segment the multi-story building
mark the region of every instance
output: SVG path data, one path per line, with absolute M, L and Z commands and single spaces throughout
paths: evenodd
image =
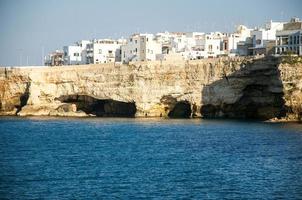
M 86 48 L 87 44 L 90 44 L 90 41 L 86 40 L 82 40 L 78 42 L 77 42 L 73 45 L 69 46 L 65 46 L 63 47 L 64 55 L 64 64 L 66 65 L 85 64 L 86 64 Z
M 222 39 L 226 34 L 218 32 L 211 33 L 207 34 L 200 32 L 190 32 L 188 33 L 170 33 L 170 43 L 168 46 L 170 47 L 169 51 L 165 51 L 166 44 L 163 44 L 163 54 L 156 57 L 160 60 L 165 60 L 171 58 L 175 59 L 177 57 L 183 57 L 184 60 L 194 60 L 198 59 L 216 57 L 221 55 L 221 43 Z M 167 42 L 167 39 L 163 41 Z M 171 56 L 167 54 L 173 54 Z
M 64 53 L 62 51 L 58 50 L 57 50 L 53 52 L 48 55 L 45 60 L 45 65 L 48 66 L 59 66 L 64 65 Z
M 253 47 L 251 48 L 253 52 L 253 55 L 260 54 L 268 54 L 268 52 L 272 52 L 273 45 L 271 45 L 275 42 L 276 38 L 276 32 L 283 29 L 283 22 L 275 22 L 269 21 L 271 22 L 266 23 L 264 28 L 255 28 L 257 29 L 251 31 L 251 35 L 253 42 Z
M 241 44 L 246 42 L 247 40 L 251 35 L 251 29 L 250 29 L 243 25 L 239 25 L 236 29 L 236 31 L 235 33 L 227 34 L 225 34 L 224 38 L 223 36 L 221 48 L 223 54 L 231 56 L 236 55 L 240 55 L 241 52 L 238 51 L 238 44 Z
M 121 46 L 125 44 L 125 40 L 123 39 L 116 40 L 108 39 L 101 39 L 99 40 L 94 40 L 89 44 L 87 44 L 86 49 L 87 55 L 86 53 L 87 59 L 86 65 L 87 64 L 97 64 L 104 63 L 121 62 Z
M 193 53 L 195 54 L 202 58 L 211 58 L 216 57 L 221 54 L 221 41 L 223 37 L 223 34 L 219 32 L 213 32 L 215 33 L 211 33 L 205 34 L 200 37 L 196 40 L 196 45 L 193 50 L 199 52 Z
M 283 30 L 279 31 L 277 31 L 276 37 L 276 42 L 275 53 L 280 55 L 286 52 L 290 52 L 298 55 L 302 55 L 302 21 L 301 21 L 297 18 L 292 18 L 289 23 L 284 24 L 284 26 Z
M 116 62 L 145 61 L 173 59 L 180 60 L 191 60 L 216 57 L 221 56 L 243 56 L 261 54 L 281 54 L 287 51 L 302 55 L 302 23 L 298 18 L 294 18 L 288 23 L 270 21 L 262 28 L 250 29 L 243 25 L 239 25 L 234 33 L 228 33 L 214 32 L 210 33 L 194 32 L 162 32 L 155 35 L 151 34 L 133 34 L 126 40 L 122 39 L 116 40 L 109 39 L 91 40 L 83 40 L 72 45 L 63 47 L 64 57 L 64 64 L 94 64 Z M 53 60 L 49 59 L 46 64 L 54 63 L 60 63 Z M 59 61 L 60 56 L 51 54 L 49 55 L 55 58 Z
M 121 48 L 121 54 L 122 52 L 121 60 L 124 64 L 125 63 L 132 61 L 149 61 L 156 60 L 156 55 L 162 53 L 162 44 L 158 42 L 155 38 L 153 34 L 134 34 L 127 40 L 127 44 L 123 45 Z

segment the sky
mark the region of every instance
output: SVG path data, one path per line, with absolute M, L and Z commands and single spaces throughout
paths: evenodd
M 244 24 L 251 28 L 262 25 L 269 20 L 278 21 L 287 21 L 292 17 L 297 17 L 302 18 L 302 0 L 296 0 L 187 0 L 69 0 L 0 0 L 0 66 L 35 65 L 42 65 L 43 56 L 50 52 L 83 39 L 104 38 L 110 38 L 115 39 L 121 37 L 127 38 L 130 34 L 138 32 L 147 33 L 154 33 L 164 31 L 175 31 L 188 32 L 192 31 L 209 32 L 214 31 L 229 32 L 233 32 L 237 24 Z

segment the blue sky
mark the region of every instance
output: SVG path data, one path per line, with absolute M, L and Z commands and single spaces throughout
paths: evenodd
M 271 19 L 274 21 L 288 21 L 293 15 L 302 19 L 302 1 L 298 0 L 230 0 L 226 1 L 218 0 L 144 0 L 39 0 L 0 0 L 0 66 L 23 65 L 41 65 L 43 49 L 45 54 L 53 50 L 62 48 L 62 46 L 70 44 L 78 40 L 84 39 L 101 38 L 117 38 L 122 36 L 126 37 L 133 32 L 148 32 L 153 33 L 161 31 L 200 31 L 204 32 L 217 31 L 225 31 L 229 32 L 233 31 L 236 24 L 243 24 L 253 27 L 260 25 Z

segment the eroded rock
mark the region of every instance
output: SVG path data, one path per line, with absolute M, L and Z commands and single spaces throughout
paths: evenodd
M 56 115 L 65 116 L 76 115 L 158 117 L 165 117 L 176 115 L 187 117 L 192 116 L 235 118 L 255 118 L 259 119 L 280 118 L 300 119 L 302 115 L 302 63 L 280 63 L 279 59 L 265 58 L 241 58 L 232 58 L 206 59 L 197 61 L 159 62 L 153 62 L 131 63 L 127 65 L 115 65 L 111 64 L 97 65 L 28 68 L 14 68 L 0 69 L 0 114 L 18 114 L 22 116 L 31 115 Z

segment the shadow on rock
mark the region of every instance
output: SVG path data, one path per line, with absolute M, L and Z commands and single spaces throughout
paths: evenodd
M 203 104 L 200 109 L 201 115 L 205 118 L 230 118 L 249 119 L 266 120 L 274 118 L 280 118 L 285 116 L 288 109 L 285 105 L 283 89 L 283 85 L 280 77 L 280 73 L 278 67 L 279 60 L 276 58 L 268 57 L 255 60 L 251 63 L 246 63 L 242 65 L 241 69 L 229 75 L 223 77 L 222 79 L 205 86 L 202 92 L 202 100 Z

